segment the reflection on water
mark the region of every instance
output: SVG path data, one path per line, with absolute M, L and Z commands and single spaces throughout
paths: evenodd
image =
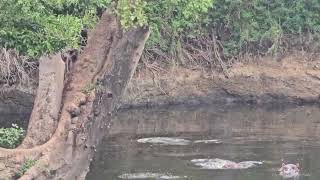
M 87 178 L 89 180 L 117 180 L 121 174 L 150 172 L 154 173 L 169 174 L 195 180 L 282 180 L 277 171 L 281 166 L 281 160 L 291 163 L 300 163 L 301 171 L 300 180 L 320 180 L 320 114 L 319 107 L 293 107 L 289 108 L 275 107 L 268 108 L 246 107 L 227 108 L 223 107 L 173 108 L 169 109 L 137 110 L 131 110 L 119 113 L 113 124 L 109 133 L 99 147 Z M 191 159 L 227 159 L 235 162 L 246 161 L 263 161 L 262 165 L 248 169 L 236 170 L 214 170 L 202 169 L 194 165 Z M 158 137 L 163 136 L 185 139 L 193 142 L 186 145 L 168 145 L 136 142 L 139 138 Z M 223 143 L 193 143 L 200 140 L 218 140 Z

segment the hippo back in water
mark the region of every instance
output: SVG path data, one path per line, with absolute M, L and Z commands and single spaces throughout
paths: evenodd
M 299 179 L 300 172 L 299 168 L 299 164 L 286 164 L 282 163 L 282 167 L 279 170 L 281 176 L 286 179 L 289 178 L 293 178 L 295 180 Z

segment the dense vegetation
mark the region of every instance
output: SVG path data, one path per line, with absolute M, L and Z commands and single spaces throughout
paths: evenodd
M 5 1 L 1 1 L 0 6 L 0 46 L 7 48 L 14 48 L 18 51 L 31 57 L 37 57 L 46 53 L 51 53 L 67 47 L 78 47 L 80 29 L 86 26 L 91 27 L 96 20 L 96 7 L 106 6 L 107 2 L 103 0 L 95 0 L 85 1 L 80 0 L 76 1 L 72 0 L 7 0 Z
M 170 63 L 179 62 L 183 64 L 187 62 L 200 63 L 198 62 L 212 63 L 215 59 L 224 60 L 231 59 L 245 53 L 264 55 L 265 54 L 275 54 L 293 48 L 310 51 L 319 47 L 320 23 L 320 1 L 314 0 L 218 0 L 117 0 L 113 9 L 120 17 L 124 29 L 138 25 L 149 25 L 153 31 L 147 45 L 147 50 L 144 57 L 150 60 L 162 59 Z M 80 30 L 84 27 L 92 27 L 97 19 L 97 10 L 110 6 L 110 0 L 7 0 L 0 3 L 0 47 L 14 48 L 21 53 L 33 57 L 37 57 L 46 53 L 51 53 L 65 48 L 78 47 Z
M 12 127 L 10 128 L 0 128 L 0 147 L 9 148 L 14 148 L 18 145 L 19 145 L 23 137 L 25 131 L 20 127 L 19 128 L 16 124 L 12 124 Z

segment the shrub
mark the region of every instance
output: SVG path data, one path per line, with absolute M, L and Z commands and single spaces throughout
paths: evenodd
M 230 59 L 242 54 L 268 55 L 267 54 L 275 55 L 291 49 L 316 51 L 320 46 L 320 1 L 314 0 L 307 1 L 303 0 L 288 1 L 288 0 L 189 0 L 164 0 L 134 1 L 140 3 L 130 4 L 130 0 L 120 0 L 123 4 L 118 4 L 122 9 L 120 15 L 125 26 L 137 24 L 148 24 L 152 30 L 152 34 L 148 40 L 146 48 L 153 56 L 148 55 L 150 59 L 156 59 L 155 56 L 168 57 L 174 59 L 179 59 L 179 53 L 190 59 L 193 54 L 198 53 L 198 56 L 194 56 L 194 60 L 203 59 L 204 54 L 209 56 L 212 46 L 216 46 L 223 60 Z M 189 45 L 189 50 L 184 46 Z M 214 45 L 213 40 L 216 41 Z
M 18 178 L 22 176 L 26 172 L 33 166 L 36 164 L 36 161 L 31 159 L 27 159 L 22 165 L 16 173 L 16 177 Z
M 234 56 L 242 52 L 255 52 L 264 54 L 269 52 L 273 53 L 283 47 L 288 49 L 295 46 L 302 48 L 308 46 L 304 41 L 297 42 L 297 39 L 311 35 L 310 37 L 317 37 L 320 33 L 320 1 L 314 0 L 307 1 L 301 0 L 290 1 L 286 0 L 273 0 L 269 1 L 259 0 L 254 0 L 250 1 L 246 0 L 239 0 L 235 1 L 225 0 L 216 0 L 212 9 L 208 14 L 209 17 L 207 22 L 205 22 L 206 27 L 205 30 L 213 29 L 223 45 L 225 56 Z
M 25 131 L 20 127 L 17 126 L 19 125 L 14 124 L 13 123 L 11 128 L 0 128 L 0 146 L 6 148 L 15 148 L 21 141 Z
M 157 59 L 153 56 L 170 57 L 177 60 L 178 53 L 190 58 L 189 54 L 199 53 L 194 59 L 204 56 L 202 52 L 205 48 L 209 52 L 214 45 L 224 60 L 233 58 L 241 54 L 248 53 L 261 55 L 272 54 L 291 48 L 296 48 L 304 50 L 312 50 L 310 44 L 319 48 L 320 30 L 320 2 L 316 0 L 267 0 L 149 0 L 69 0 L 7 0 L 0 4 L 0 47 L 15 48 L 21 53 L 33 57 L 37 57 L 43 54 L 51 53 L 67 47 L 77 48 L 79 39 L 79 32 L 82 27 L 92 27 L 97 19 L 97 8 L 106 7 L 113 1 L 117 3 L 114 9 L 120 18 L 122 26 L 126 29 L 133 26 L 142 26 L 147 25 L 151 27 L 152 33 L 147 42 L 146 49 L 153 55 L 149 59 Z M 185 44 L 189 46 L 189 50 L 186 50 Z M 213 45 L 212 40 L 216 41 Z
M 83 27 L 92 27 L 96 21 L 96 8 L 106 6 L 109 1 L 107 0 L 94 0 L 90 1 L 78 0 L 48 0 L 44 1 L 40 0 L 7 0 L 0 3 L 0 47 L 13 48 L 24 55 L 28 55 L 30 57 L 38 57 L 44 54 L 47 54 L 55 52 L 64 48 L 77 48 L 80 37 L 80 32 Z

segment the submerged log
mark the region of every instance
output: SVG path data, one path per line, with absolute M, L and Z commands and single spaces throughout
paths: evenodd
M 123 93 L 134 72 L 143 50 L 146 41 L 150 33 L 148 28 L 134 28 L 123 34 L 119 21 L 116 16 L 106 11 L 102 16 L 96 27 L 88 38 L 88 44 L 70 72 L 69 79 L 62 96 L 62 101 L 61 112 L 58 119 L 58 124 L 52 137 L 51 132 L 44 129 L 33 130 L 29 127 L 26 139 L 23 143 L 20 148 L 12 150 L 0 148 L 0 162 L 6 162 L 5 165 L 12 170 L 11 174 L 27 159 L 32 159 L 36 160 L 36 164 L 19 179 L 83 179 L 88 169 L 94 150 L 109 127 L 109 123 Z M 51 139 L 46 142 L 37 139 L 44 134 Z M 28 149 L 24 147 L 33 147 Z M 35 106 L 34 108 L 42 108 Z

